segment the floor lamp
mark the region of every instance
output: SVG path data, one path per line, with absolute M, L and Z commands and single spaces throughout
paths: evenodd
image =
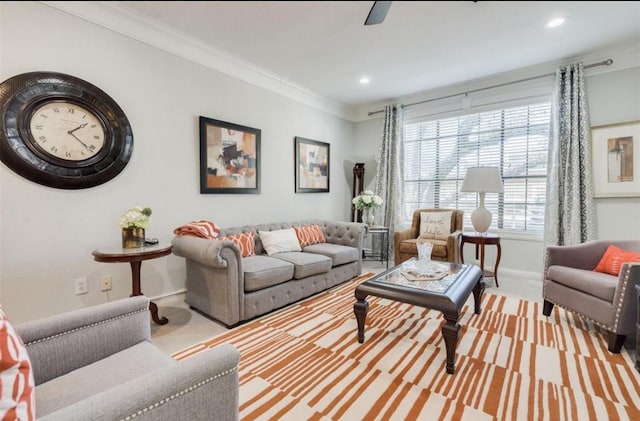
M 479 193 L 480 201 L 479 207 L 471 214 L 471 222 L 476 232 L 481 233 L 486 233 L 491 225 L 492 217 L 491 213 L 485 206 L 485 193 L 504 193 L 503 183 L 500 174 L 499 168 L 495 167 L 472 167 L 467 170 L 462 187 L 460 192 L 475 192 Z

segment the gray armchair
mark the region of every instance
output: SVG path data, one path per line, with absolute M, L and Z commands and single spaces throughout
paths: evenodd
M 149 298 L 137 296 L 18 325 L 14 328 L 25 344 L 32 364 L 35 382 L 36 414 L 38 420 L 116 420 L 133 418 L 143 420 L 238 420 L 238 371 L 239 353 L 233 346 L 225 344 L 202 352 L 183 361 L 178 362 L 155 347 L 150 341 Z
M 598 240 L 574 246 L 552 246 L 547 249 L 543 288 L 543 315 L 549 316 L 555 304 L 590 320 L 608 332 L 608 350 L 613 353 L 619 353 L 628 335 L 633 335 L 636 320 L 635 285 L 640 284 L 640 263 L 623 263 L 618 276 L 593 271 L 610 244 L 625 250 L 640 251 L 640 241 L 610 241 Z

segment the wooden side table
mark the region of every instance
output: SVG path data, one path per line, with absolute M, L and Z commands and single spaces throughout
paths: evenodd
M 499 264 L 501 257 L 501 245 L 500 243 L 501 237 L 495 234 L 489 233 L 463 232 L 460 238 L 460 254 L 461 262 L 464 263 L 463 247 L 465 243 L 470 243 L 475 244 L 475 258 L 478 259 L 478 255 L 480 250 L 480 266 L 484 276 L 487 277 L 492 277 L 495 279 L 496 287 L 499 287 L 497 273 Z M 487 270 L 484 269 L 485 250 L 485 245 L 495 245 L 497 248 L 497 256 L 493 271 Z
M 94 250 L 92 253 L 95 261 L 108 263 L 129 262 L 131 266 L 132 274 L 132 292 L 131 296 L 143 295 L 141 288 L 140 276 L 142 261 L 153 259 L 165 256 L 171 253 L 172 245 L 162 245 L 158 245 L 129 249 L 119 248 Z M 150 302 L 149 308 L 154 322 L 161 325 L 168 323 L 168 319 L 165 317 L 159 318 L 158 313 L 158 308 L 156 303 Z

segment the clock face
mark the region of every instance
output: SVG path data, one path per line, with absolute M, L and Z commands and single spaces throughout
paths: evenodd
M 51 187 L 65 189 L 80 189 L 94 187 L 115 178 L 127 165 L 133 150 L 133 136 L 130 124 L 124 112 L 111 97 L 94 85 L 76 77 L 56 72 L 31 72 L 17 75 L 0 83 L 0 160 L 16 173 L 34 182 Z
M 80 105 L 64 101 L 52 101 L 40 106 L 33 111 L 29 123 L 29 127 L 34 143 L 42 152 L 64 160 L 75 161 L 81 161 L 91 158 L 100 152 L 105 144 L 105 130 L 100 120 L 96 115 Z

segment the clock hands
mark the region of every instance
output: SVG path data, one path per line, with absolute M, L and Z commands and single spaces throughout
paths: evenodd
M 71 134 L 77 130 L 81 128 L 84 128 L 89 123 L 85 123 L 80 125 L 79 126 L 72 130 L 68 131 L 68 134 Z
M 89 151 L 93 154 L 93 150 L 89 147 L 80 139 L 72 132 L 74 132 L 79 129 L 83 128 L 89 123 L 84 123 L 74 129 L 67 132 L 70 135 L 74 138 L 80 143 Z

